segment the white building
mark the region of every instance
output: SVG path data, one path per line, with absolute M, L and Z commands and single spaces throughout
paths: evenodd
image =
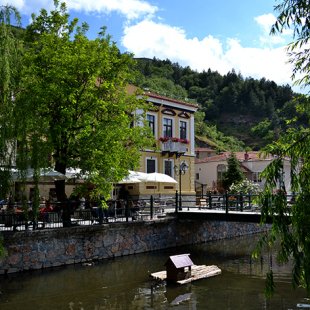
M 231 153 L 232 152 L 224 152 L 220 154 L 197 158 L 196 155 L 195 167 L 196 175 L 195 179 L 196 187 L 196 192 L 205 194 L 207 192 L 212 191 L 219 192 L 223 191 L 222 184 L 223 174 L 227 171 L 228 165 L 227 160 Z M 264 158 L 259 157 L 259 152 L 235 152 L 236 157 L 239 161 L 243 172 L 246 178 L 258 184 L 263 188 L 264 181 L 261 177 L 261 173 L 272 161 L 275 158 L 271 156 Z M 285 159 L 284 168 L 284 182 L 288 193 L 290 193 L 290 161 Z M 201 148 L 200 153 L 201 155 Z

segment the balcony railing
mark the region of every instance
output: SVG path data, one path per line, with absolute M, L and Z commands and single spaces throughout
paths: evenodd
M 188 144 L 183 143 L 179 142 L 171 141 L 173 140 L 169 140 L 165 142 L 162 142 L 162 149 L 161 147 L 162 152 L 175 153 L 179 154 L 181 153 L 185 153 L 187 152 Z

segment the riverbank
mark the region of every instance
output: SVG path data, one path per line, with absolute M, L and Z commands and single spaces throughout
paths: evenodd
M 84 263 L 104 259 L 188 245 L 192 245 L 217 240 L 259 233 L 267 230 L 269 226 L 261 226 L 260 224 L 235 222 L 178 219 L 172 216 L 170 217 L 140 222 L 111 223 L 84 227 L 80 226 L 59 229 L 11 232 L 3 233 L 4 243 L 8 255 L 0 260 L 0 274 L 5 274 L 65 265 Z

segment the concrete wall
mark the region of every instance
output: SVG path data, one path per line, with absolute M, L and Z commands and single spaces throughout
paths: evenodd
M 231 238 L 243 235 L 257 233 L 267 229 L 258 224 L 216 221 L 178 220 L 174 218 L 166 218 L 161 220 L 142 222 L 117 223 L 105 224 L 101 226 L 79 227 L 65 228 L 54 230 L 19 232 L 6 232 L 3 236 L 8 255 L 0 260 L 0 274 L 12 273 L 27 270 L 38 269 L 85 262 L 102 259 L 109 258 L 186 245 L 196 244 L 226 238 Z

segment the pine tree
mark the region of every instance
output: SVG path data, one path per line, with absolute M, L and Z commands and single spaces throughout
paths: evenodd
M 234 153 L 231 153 L 227 160 L 228 166 L 228 168 L 224 175 L 223 182 L 223 186 L 225 190 L 228 190 L 230 186 L 234 183 L 236 184 L 241 182 L 244 178 L 244 176 L 242 172 L 240 164 Z

